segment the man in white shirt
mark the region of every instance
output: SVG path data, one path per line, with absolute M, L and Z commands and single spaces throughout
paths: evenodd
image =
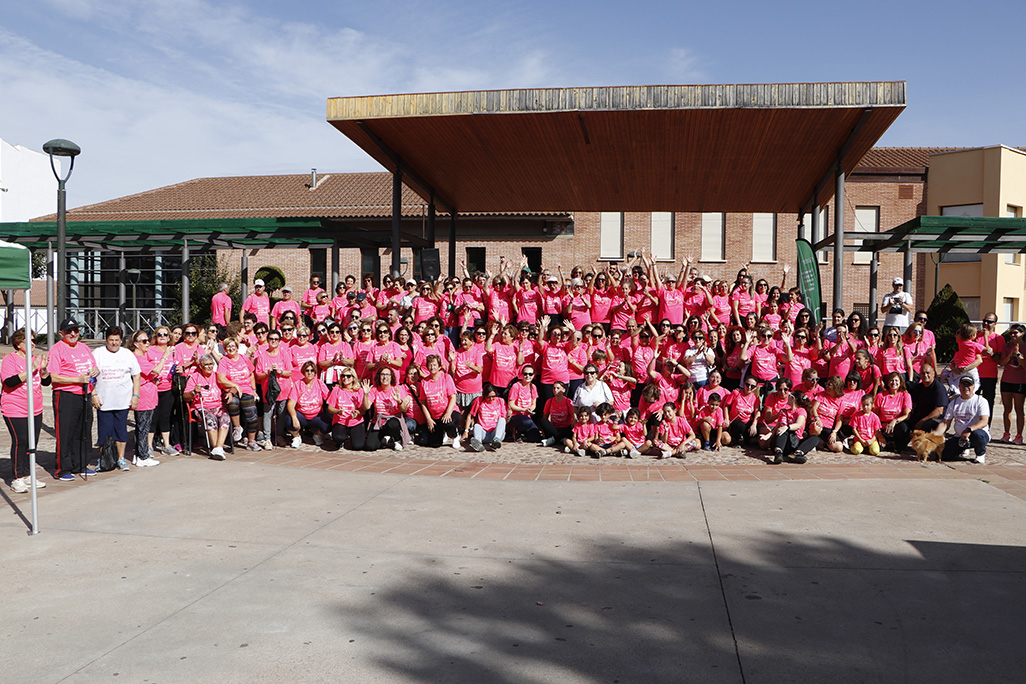
M 949 460 L 959 457 L 981 464 L 985 463 L 986 447 L 990 440 L 988 424 L 990 415 L 989 405 L 982 396 L 975 394 L 975 381 L 972 376 L 962 376 L 959 382 L 959 396 L 952 400 L 945 411 L 943 420 L 932 433 L 943 436 L 949 426 L 952 427 L 954 435 L 946 440 L 942 455 L 942 459 Z
M 885 314 L 884 326 L 896 326 L 902 334 L 909 325 L 910 315 L 913 311 L 913 300 L 911 295 L 904 290 L 904 280 L 899 277 L 892 280 L 893 291 L 884 296 L 881 309 Z

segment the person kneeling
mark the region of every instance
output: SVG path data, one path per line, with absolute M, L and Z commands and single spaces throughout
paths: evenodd
M 945 411 L 943 420 L 932 433 L 943 436 L 950 425 L 953 429 L 954 435 L 946 440 L 942 454 L 943 460 L 951 460 L 958 457 L 981 464 L 985 463 L 986 447 L 990 440 L 988 423 L 990 418 L 989 405 L 982 396 L 975 394 L 976 383 L 972 375 L 963 375 L 959 381 L 959 396 L 952 400 Z

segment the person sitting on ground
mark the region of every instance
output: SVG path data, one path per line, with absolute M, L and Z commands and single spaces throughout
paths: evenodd
M 986 447 L 990 440 L 989 426 L 989 407 L 986 400 L 982 396 L 975 394 L 976 385 L 971 376 L 965 375 L 959 379 L 959 396 L 952 400 L 945 411 L 944 418 L 932 433 L 942 437 L 950 426 L 954 434 L 946 440 L 941 457 L 946 460 L 952 460 L 959 456 L 964 459 L 983 465 L 986 459 Z
M 219 387 L 215 373 L 216 363 L 212 355 L 206 354 L 199 358 L 196 372 L 189 376 L 183 396 L 184 401 L 195 408 L 200 423 L 207 434 L 209 456 L 216 460 L 225 460 L 226 456 L 224 449 L 231 421 L 229 416 L 223 407 L 221 387 Z
M 462 438 L 466 440 L 473 434 L 469 441 L 469 449 L 476 452 L 480 452 L 487 448 L 491 451 L 501 448 L 506 433 L 506 417 L 508 410 L 506 402 L 499 396 L 495 386 L 487 382 L 482 385 L 481 395 L 474 400 L 468 411 L 467 425 Z

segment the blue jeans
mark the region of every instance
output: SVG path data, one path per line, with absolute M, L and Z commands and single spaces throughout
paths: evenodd
M 969 440 L 970 448 L 972 448 L 977 456 L 986 455 L 986 447 L 990 440 L 989 434 L 982 429 L 973 431 L 970 435 Z M 942 460 L 954 460 L 961 457 L 963 448 L 957 445 L 960 439 L 960 435 L 955 435 L 946 440 L 942 453 Z
M 484 430 L 479 424 L 475 424 L 473 428 L 473 434 L 474 438 L 483 443 L 497 441 L 501 442 L 505 439 L 506 423 L 505 418 L 499 418 L 498 422 L 495 429 L 488 431 Z

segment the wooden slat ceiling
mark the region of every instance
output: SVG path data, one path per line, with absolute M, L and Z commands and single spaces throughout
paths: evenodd
M 830 172 L 842 147 L 857 128 L 844 156 L 843 166 L 849 174 L 905 107 L 905 82 L 695 86 L 673 86 L 495 91 L 333 98 L 328 100 L 328 121 L 389 170 L 396 170 L 395 154 L 409 173 L 403 181 L 428 201 L 433 188 L 438 199 L 460 211 L 662 211 L 795 212 L 809 204 L 814 189 Z M 824 205 L 834 193 L 832 180 L 819 189 L 818 200 Z

